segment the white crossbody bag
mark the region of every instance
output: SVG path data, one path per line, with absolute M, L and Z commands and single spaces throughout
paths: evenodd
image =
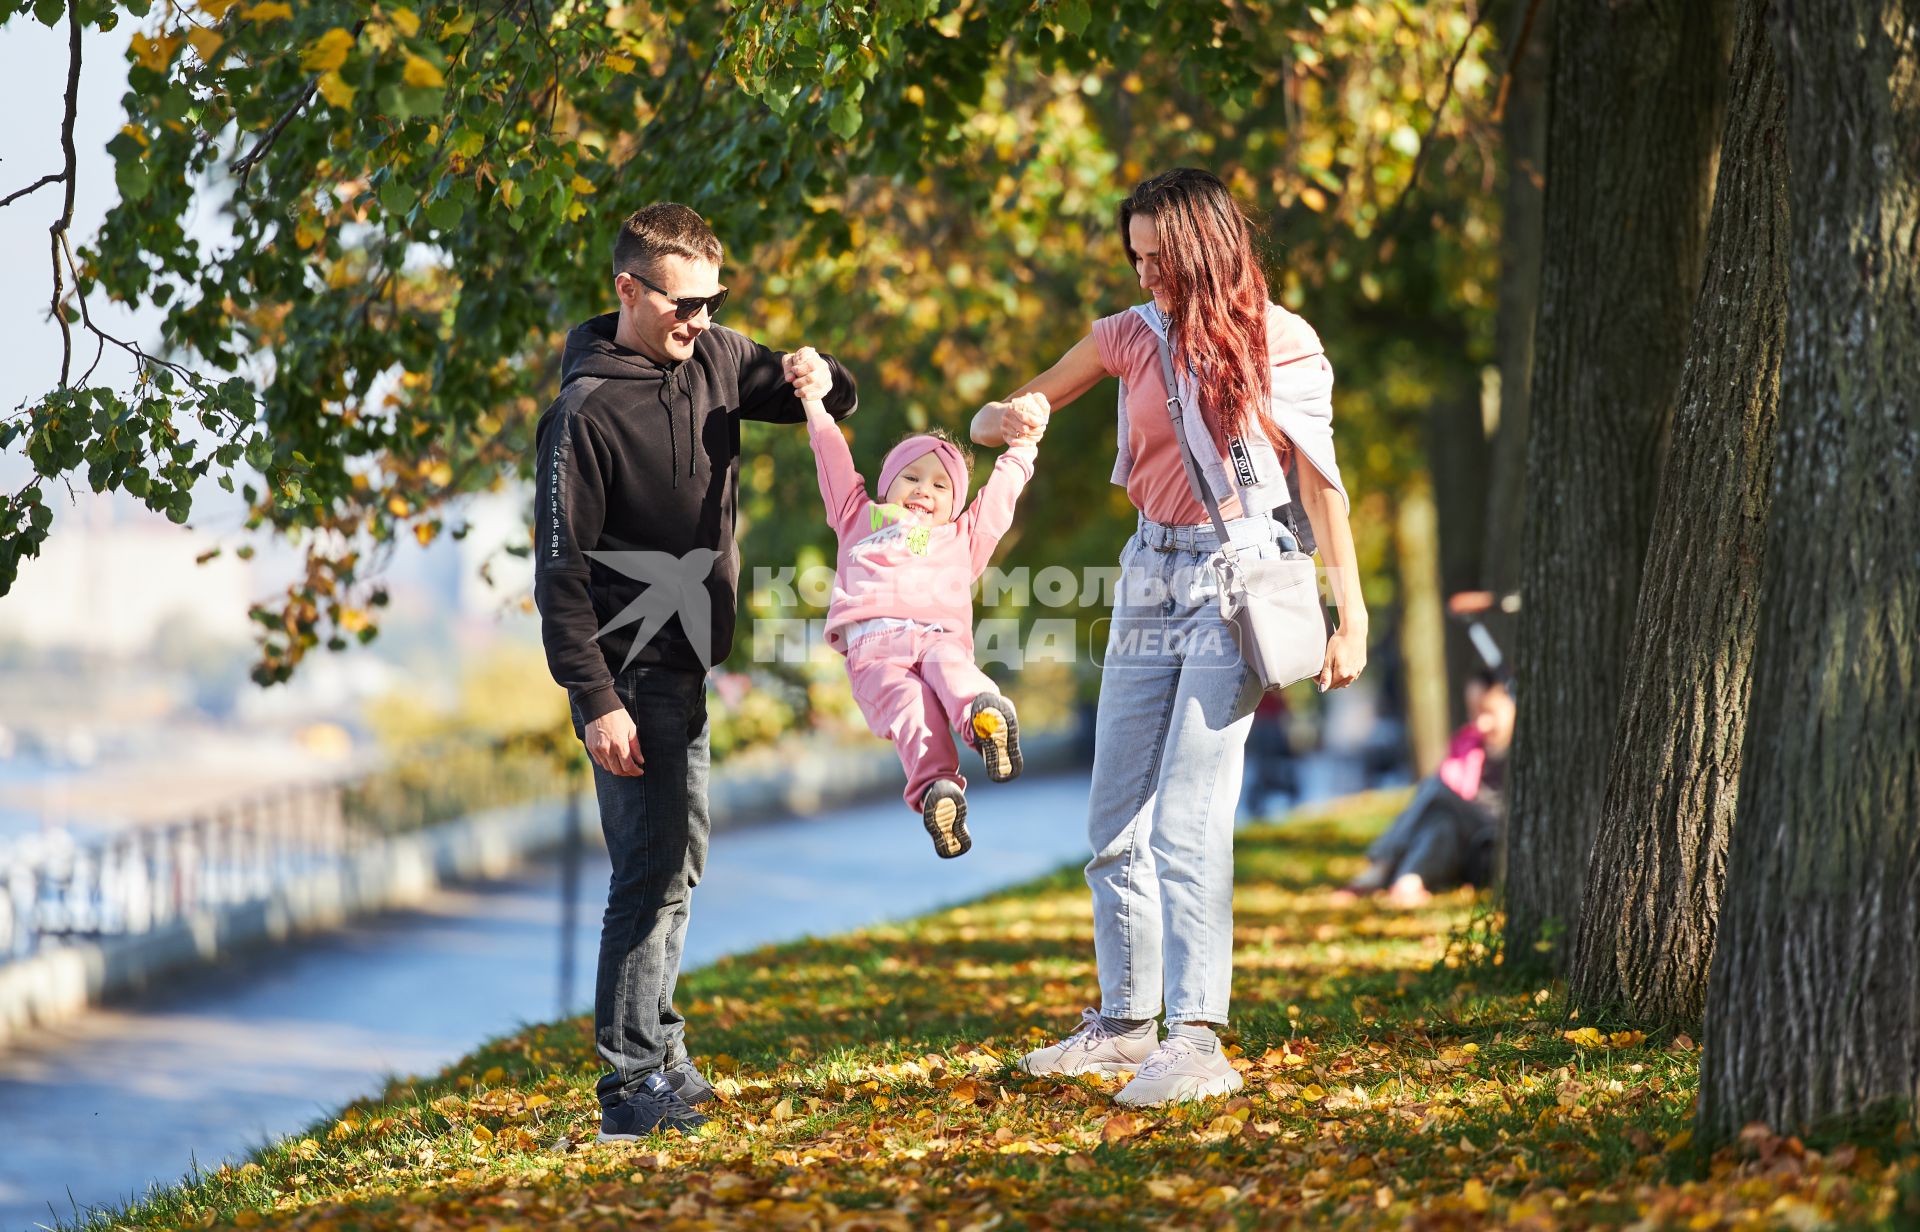
M 1268 692 L 1318 674 L 1324 665 L 1329 635 L 1313 557 L 1296 549 L 1272 558 L 1240 557 L 1230 539 L 1211 487 L 1205 480 L 1189 444 L 1168 338 L 1155 334 L 1168 396 L 1167 408 L 1193 492 L 1208 511 L 1222 547 L 1214 561 L 1221 612 L 1242 657 Z

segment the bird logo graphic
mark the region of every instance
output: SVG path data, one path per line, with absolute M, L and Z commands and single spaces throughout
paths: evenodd
M 589 551 L 584 554 L 626 577 L 642 582 L 648 587 L 595 633 L 595 640 L 637 621 L 640 626 L 620 670 L 624 671 L 671 617 L 678 615 L 684 633 L 701 663 L 711 668 L 712 634 L 710 620 L 711 601 L 705 583 L 720 552 L 707 548 L 697 548 L 681 556 L 655 551 Z

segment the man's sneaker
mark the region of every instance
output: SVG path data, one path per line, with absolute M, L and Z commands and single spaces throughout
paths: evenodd
M 690 1058 L 684 1058 L 679 1062 L 663 1071 L 663 1076 L 676 1095 L 690 1107 L 706 1103 L 714 1098 L 713 1089 L 696 1068 Z
M 927 789 L 922 798 L 923 823 L 933 841 L 937 854 L 943 858 L 955 858 L 970 850 L 971 840 L 965 823 L 966 803 L 961 787 L 949 780 L 938 780 Z
M 1017 777 L 1023 769 L 1023 759 L 1019 743 L 1017 719 L 1012 703 L 996 693 L 989 692 L 978 695 L 969 708 L 967 728 L 970 740 L 981 755 L 991 782 L 1004 782 Z
M 694 1110 L 676 1093 L 667 1079 L 659 1072 L 647 1074 L 640 1087 L 619 1104 L 603 1110 L 602 1124 L 596 1140 L 601 1143 L 632 1142 L 651 1132 L 668 1129 L 689 1132 L 706 1123 L 707 1118 Z
M 1203 1038 L 1181 1033 L 1177 1026 L 1139 1068 L 1134 1078 L 1115 1095 L 1116 1102 L 1132 1107 L 1154 1106 L 1181 1101 L 1200 1100 L 1233 1092 L 1244 1085 L 1243 1079 L 1228 1061 L 1217 1041 L 1209 1033 Z
M 1114 1030 L 1098 1012 L 1090 1008 L 1083 1011 L 1081 1027 L 1061 1042 L 1027 1053 L 1019 1063 L 1019 1068 L 1030 1074 L 1068 1076 L 1086 1073 L 1132 1074 L 1155 1050 L 1159 1038 L 1151 1019 L 1134 1031 L 1124 1033 Z

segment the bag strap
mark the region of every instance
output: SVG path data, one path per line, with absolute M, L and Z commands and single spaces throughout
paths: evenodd
M 1195 496 L 1206 508 L 1220 541 L 1222 551 L 1232 558 L 1233 547 L 1216 499 L 1209 484 L 1204 479 L 1188 438 L 1184 421 L 1184 408 L 1180 398 L 1168 338 L 1165 332 L 1154 331 L 1167 393 L 1166 406 L 1182 456 L 1191 488 Z

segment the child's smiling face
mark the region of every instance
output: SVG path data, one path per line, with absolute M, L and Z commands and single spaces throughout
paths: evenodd
M 902 506 L 919 525 L 938 526 L 951 520 L 954 496 L 950 479 L 938 456 L 931 450 L 911 461 L 894 477 L 881 503 Z

